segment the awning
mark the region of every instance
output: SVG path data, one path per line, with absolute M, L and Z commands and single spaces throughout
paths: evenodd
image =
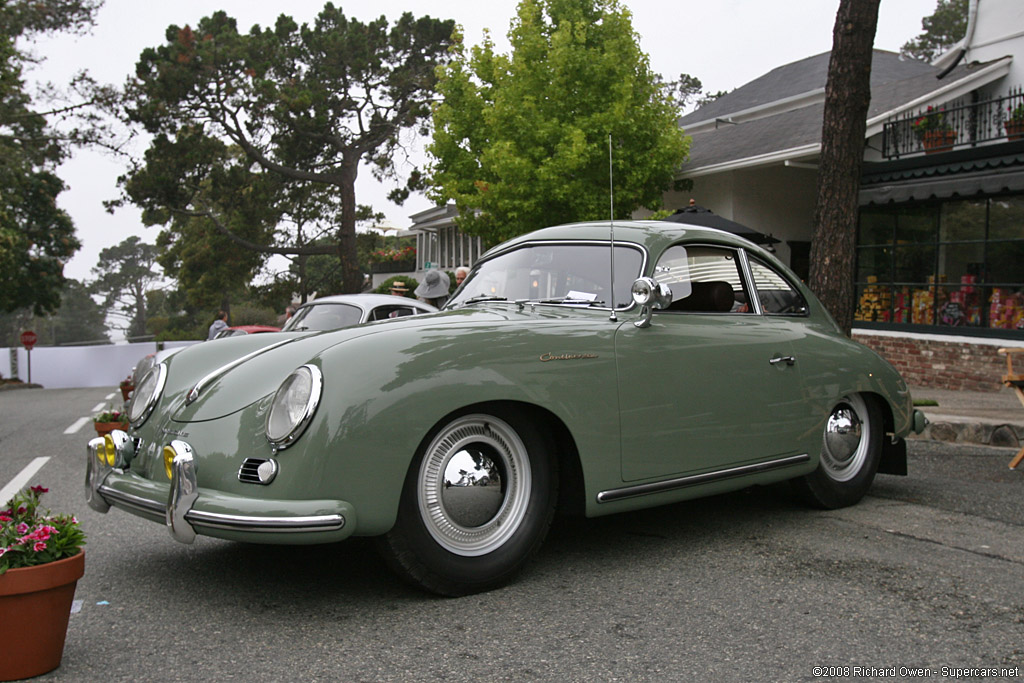
M 1019 168 L 1012 168 L 981 173 L 935 177 L 928 177 L 885 184 L 862 186 L 859 195 L 859 202 L 861 206 L 872 204 L 898 203 L 913 200 L 943 199 L 953 197 L 966 197 L 982 194 L 993 194 L 1024 191 L 1024 171 Z

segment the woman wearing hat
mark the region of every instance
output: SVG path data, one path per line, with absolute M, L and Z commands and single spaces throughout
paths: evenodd
M 413 291 L 417 298 L 438 308 L 443 307 L 448 298 L 450 282 L 448 275 L 444 272 L 436 269 L 426 272 L 423 282 Z

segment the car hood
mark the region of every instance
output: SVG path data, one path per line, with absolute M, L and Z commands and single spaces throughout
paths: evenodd
M 178 394 L 173 419 L 178 422 L 197 422 L 217 419 L 243 409 L 260 400 L 267 400 L 295 369 L 306 363 L 318 364 L 318 357 L 327 350 L 355 339 L 375 335 L 406 335 L 411 346 L 419 339 L 422 328 L 443 326 L 455 335 L 457 328 L 507 321 L 511 317 L 537 317 L 537 313 L 517 312 L 514 305 L 502 307 L 481 307 L 387 320 L 333 331 L 303 335 L 271 333 L 219 340 L 214 344 L 197 345 L 209 349 L 190 347 L 189 354 L 182 353 L 170 360 L 167 391 Z M 232 343 L 254 340 L 252 344 Z

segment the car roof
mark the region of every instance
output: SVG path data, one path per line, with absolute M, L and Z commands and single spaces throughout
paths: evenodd
M 299 308 L 317 304 L 332 303 L 337 303 L 355 306 L 365 311 L 383 305 L 399 306 L 403 305 L 412 306 L 425 311 L 433 311 L 438 309 L 428 304 L 408 297 L 403 297 L 385 294 L 365 293 L 363 294 L 347 294 L 324 296 L 302 304 Z
M 272 332 L 280 331 L 280 328 L 275 326 L 261 325 L 239 325 L 237 326 L 231 326 L 225 329 L 232 330 L 241 330 L 249 333 Z
M 670 244 L 684 238 L 741 247 L 763 254 L 768 254 L 762 248 L 745 239 L 722 230 L 696 225 L 656 220 L 624 220 L 615 222 L 605 221 L 583 222 L 548 227 L 516 237 L 488 251 L 482 258 L 487 258 L 529 242 L 566 240 L 608 242 L 613 228 L 615 241 L 625 244 L 639 245 L 651 253 L 659 252 Z

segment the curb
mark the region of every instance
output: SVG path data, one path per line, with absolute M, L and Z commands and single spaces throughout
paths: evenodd
M 919 440 L 928 440 L 955 443 L 969 443 L 1008 448 L 1020 448 L 1024 441 L 1024 425 L 1004 424 L 995 424 L 972 422 L 963 422 L 939 420 L 933 421 L 929 420 L 923 432 L 918 435 L 910 434 L 908 438 Z

